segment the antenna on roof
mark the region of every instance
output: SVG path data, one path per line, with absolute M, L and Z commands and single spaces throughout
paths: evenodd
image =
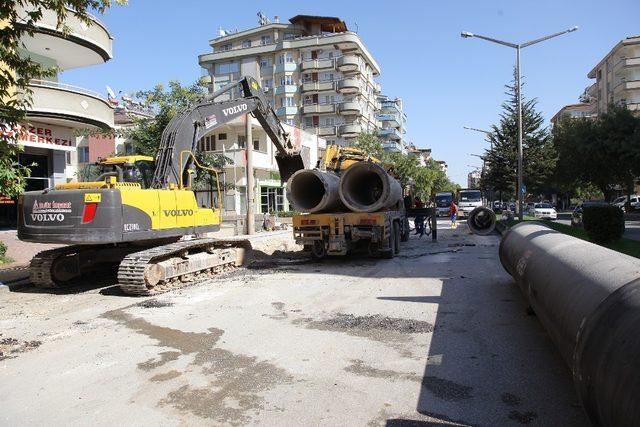
M 224 29 L 220 26 L 218 30 L 218 36 L 221 37 L 227 36 L 229 32 L 228 31 Z
M 261 11 L 256 12 L 259 19 L 258 20 L 259 25 L 262 26 L 270 24 L 271 22 L 267 16 Z

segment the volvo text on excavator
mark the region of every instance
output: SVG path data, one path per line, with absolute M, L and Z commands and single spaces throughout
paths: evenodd
M 215 274 L 242 262 L 246 242 L 198 237 L 219 229 L 221 221 L 220 186 L 218 181 L 218 201 L 216 206 L 206 208 L 198 206 L 194 192 L 189 189 L 195 167 L 200 167 L 194 155 L 199 139 L 216 128 L 237 118 L 250 113 L 257 119 L 277 149 L 276 159 L 283 182 L 304 166 L 300 151 L 271 108 L 257 82 L 252 77 L 245 77 L 238 82 L 224 87 L 210 95 L 208 99 L 180 113 L 170 121 L 163 133 L 155 159 L 155 172 L 149 158 L 139 156 L 117 157 L 100 162 L 102 174 L 89 181 L 58 184 L 55 188 L 25 193 L 19 200 L 18 215 L 18 238 L 30 242 L 66 244 L 67 246 L 41 252 L 34 257 L 30 265 L 31 283 L 43 287 L 60 287 L 74 283 L 78 278 L 106 268 L 117 268 L 118 283 L 126 294 L 149 295 L 172 289 L 202 274 Z M 240 85 L 241 96 L 233 100 L 215 101 L 223 94 L 231 93 Z M 194 236 L 187 240 L 182 236 Z

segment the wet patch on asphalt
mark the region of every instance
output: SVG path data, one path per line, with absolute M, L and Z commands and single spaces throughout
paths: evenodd
M 365 364 L 362 360 L 351 360 L 351 364 L 343 369 L 346 371 L 361 376 L 393 380 L 401 380 L 417 382 L 421 383 L 421 386 L 426 389 L 439 399 L 447 401 L 460 401 L 472 398 L 473 387 L 468 386 L 445 379 L 434 376 L 423 376 L 413 373 L 406 373 L 390 370 L 379 369 Z
M 196 367 L 209 383 L 204 387 L 194 387 L 181 379 L 183 385 L 169 393 L 158 402 L 158 406 L 170 406 L 178 410 L 187 412 L 217 424 L 242 425 L 250 422 L 254 416 L 268 404 L 260 394 L 278 385 L 291 383 L 295 380 L 288 372 L 267 361 L 259 360 L 255 357 L 235 353 L 215 347 L 224 331 L 213 327 L 202 333 L 190 332 L 154 325 L 146 320 L 127 313 L 125 308 L 104 313 L 101 317 L 112 320 L 134 331 L 157 341 L 157 346 L 171 348 L 176 351 L 166 351 L 159 353 L 159 358 L 150 359 L 137 365 L 139 369 L 150 372 L 185 355 L 193 355 L 193 360 L 189 363 L 189 367 Z M 173 370 L 168 372 L 160 372 L 151 377 L 149 381 L 160 382 L 184 376 L 185 372 Z
M 0 360 L 10 359 L 18 357 L 19 354 L 27 352 L 37 348 L 43 343 L 37 340 L 25 341 L 21 341 L 17 339 L 9 337 L 2 337 L 2 334 L 0 334 Z

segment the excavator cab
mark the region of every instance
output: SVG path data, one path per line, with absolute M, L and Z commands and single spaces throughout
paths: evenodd
M 119 156 L 100 159 L 96 162 L 88 165 L 79 173 L 79 182 L 95 182 L 104 181 L 108 176 L 115 176 L 118 182 L 138 183 L 143 188 L 150 188 L 151 183 L 155 169 L 155 163 L 153 157 L 131 155 L 133 156 Z

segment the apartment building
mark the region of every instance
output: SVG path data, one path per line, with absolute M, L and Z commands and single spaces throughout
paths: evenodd
M 467 180 L 467 188 L 472 189 L 476 189 L 480 187 L 481 173 L 480 169 L 476 169 L 468 173 Z
M 252 149 L 255 181 L 256 213 L 290 211 L 285 189 L 280 180 L 279 172 L 275 158 L 276 150 L 274 146 L 264 130 L 256 119 L 252 117 L 252 143 L 247 145 L 245 130 L 245 118 L 241 117 L 217 128 L 212 132 L 204 136 L 198 143 L 199 152 L 206 152 L 225 156 L 233 162 L 224 167 L 224 178 L 226 190 L 224 197 L 225 217 L 246 214 L 246 149 Z M 284 128 L 292 137 L 295 146 L 301 148 L 304 164 L 313 167 L 317 164 L 320 155 L 326 148 L 326 141 L 317 135 L 283 123 Z M 205 201 L 212 189 L 196 191 L 198 201 Z
M 113 108 L 102 95 L 83 88 L 59 82 L 59 74 L 44 80 L 32 80 L 29 84 L 32 94 L 32 104 L 28 109 L 26 122 L 17 130 L 17 143 L 24 147 L 18 158 L 19 164 L 30 165 L 31 175 L 27 180 L 26 190 L 41 190 L 72 178 L 76 175 L 77 149 L 76 137 L 74 133 L 77 129 L 108 129 L 114 125 Z M 26 34 L 21 40 L 24 47 L 20 49 L 20 53 L 47 68 L 56 68 L 60 73 L 70 69 L 104 63 L 112 58 L 112 38 L 106 27 L 93 17 L 91 26 L 69 14 L 65 24 L 68 30 L 66 34 L 58 27 L 56 12 L 44 9 L 42 18 L 36 23 L 33 34 Z M 9 203 L 5 200 L 0 207 L 0 223 L 15 223 L 15 201 Z M 27 16 L 28 9 L 21 5 L 16 5 L 19 16 Z
M 439 166 L 441 171 L 445 173 L 446 174 L 448 174 L 448 165 L 446 162 L 446 161 L 441 160 L 437 160 L 436 162 Z
M 403 110 L 402 98 L 391 98 L 385 95 L 380 95 L 378 98 L 380 109 L 376 117 L 381 124 L 377 132 L 379 137 L 383 140 L 383 146 L 386 151 L 407 153 L 407 145 L 405 140 L 406 128 L 406 115 Z
M 555 126 L 560 119 L 564 117 L 573 118 L 591 118 L 597 116 L 596 111 L 596 104 L 592 102 L 580 102 L 582 103 L 570 104 L 565 106 L 560 109 L 551 119 L 551 123 Z
M 427 165 L 428 161 L 432 159 L 431 155 L 432 149 L 430 148 L 417 148 L 413 143 L 407 143 L 407 155 L 415 157 L 418 159 L 419 163 L 423 167 Z
M 238 80 L 242 76 L 251 76 L 258 80 L 280 119 L 287 124 L 299 127 L 332 143 L 347 145 L 362 132 L 376 132 L 379 126 L 376 116 L 379 105 L 377 98 L 380 92 L 380 85 L 374 80 L 380 73 L 380 67 L 358 35 L 348 29 L 344 21 L 335 17 L 299 15 L 282 24 L 277 17 L 271 22 L 262 15 L 258 27 L 232 33 L 220 29 L 218 37 L 210 41 L 213 52 L 199 55 L 199 64 L 206 70 L 204 79 L 213 91 Z
M 618 104 L 625 105 L 629 110 L 640 111 L 640 35 L 628 37 L 616 44 L 608 54 L 588 73 L 588 78 L 595 79 L 595 83 L 586 90 L 587 94 L 592 97 L 596 107 L 595 112 L 599 114 L 606 112 L 609 104 Z

